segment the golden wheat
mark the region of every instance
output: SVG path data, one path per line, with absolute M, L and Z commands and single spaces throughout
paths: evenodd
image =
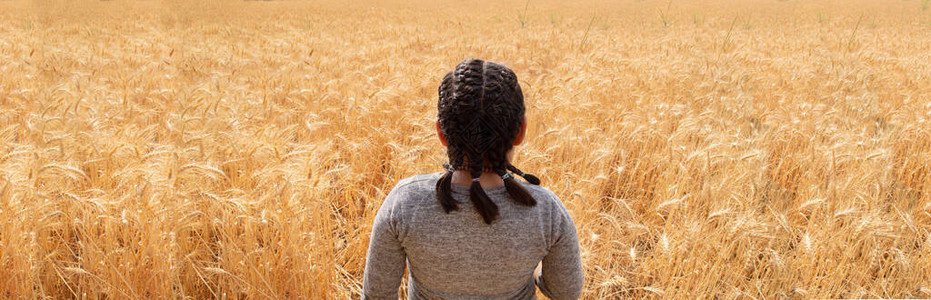
M 500 1 L 477 4 L 468 1 L 274 2 L 0 1 L 0 298 L 335 298 L 358 297 L 371 222 L 382 199 L 400 178 L 439 170 L 445 156 L 434 135 L 436 91 L 441 76 L 464 58 L 475 57 L 504 63 L 516 71 L 524 88 L 530 123 L 527 142 L 516 150 L 516 160 L 562 198 L 578 226 L 586 275 L 584 298 L 647 297 L 803 298 L 840 297 L 931 297 L 931 9 L 926 1 L 568 1 Z

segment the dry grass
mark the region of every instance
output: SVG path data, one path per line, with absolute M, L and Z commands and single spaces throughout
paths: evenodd
M 518 72 L 528 101 L 529 137 L 515 157 L 520 167 L 538 174 L 566 203 L 578 225 L 586 273 L 585 298 L 718 296 L 728 298 L 931 297 L 931 12 L 918 1 L 599 1 L 576 5 L 534 0 L 499 2 L 478 6 L 466 1 L 353 4 L 321 2 L 240 2 L 195 4 L 151 1 L 0 2 L 0 297 L 107 298 L 217 297 L 322 298 L 357 297 L 372 218 L 386 192 L 402 177 L 440 170 L 443 155 L 432 128 L 438 79 L 463 58 L 476 57 L 503 62 Z

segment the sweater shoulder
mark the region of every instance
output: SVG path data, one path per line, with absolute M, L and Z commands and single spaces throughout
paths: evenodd
M 528 191 L 531 195 L 537 201 L 538 205 L 541 205 L 548 210 L 555 211 L 562 213 L 568 213 L 560 198 L 552 191 L 550 189 L 543 186 L 535 185 L 527 183 L 521 183 Z
M 432 192 L 435 188 L 436 182 L 442 174 L 440 173 L 429 173 L 427 174 L 420 174 L 405 178 L 399 181 L 392 192 L 403 194 L 408 198 L 412 194 L 422 194 L 426 192 Z
M 393 205 L 400 206 L 407 206 L 416 205 L 427 198 L 432 198 L 435 193 L 435 188 L 436 182 L 442 173 L 429 173 L 416 175 L 402 179 L 396 185 L 390 192 L 386 201 L 391 201 Z

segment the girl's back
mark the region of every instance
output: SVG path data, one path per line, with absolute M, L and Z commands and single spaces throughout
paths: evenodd
M 484 189 L 499 209 L 500 218 L 492 224 L 486 225 L 469 201 L 469 187 L 452 185 L 453 198 L 461 205 L 459 210 L 446 213 L 436 199 L 435 191 L 436 183 L 442 173 L 416 175 L 401 181 L 388 195 L 375 220 L 365 273 L 365 296 L 373 298 L 395 298 L 403 271 L 405 258 L 410 262 L 409 299 L 468 298 L 495 299 L 526 299 L 535 296 L 534 270 L 539 262 L 543 262 L 543 275 L 539 283 L 542 292 L 553 299 L 577 298 L 582 286 L 582 273 L 575 227 L 564 206 L 552 192 L 543 187 L 521 183 L 538 202 L 535 206 L 518 205 L 510 201 L 505 186 Z

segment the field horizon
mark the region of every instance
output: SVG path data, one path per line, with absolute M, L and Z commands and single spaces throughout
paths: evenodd
M 528 131 L 525 143 L 515 149 L 515 165 L 536 176 L 562 199 L 577 225 L 585 271 L 584 299 L 625 298 L 931 298 L 931 9 L 927 0 L 882 1 L 535 1 L 367 1 L 348 3 L 333 1 L 128 1 L 0 1 L 0 298 L 358 298 L 372 220 L 385 195 L 401 178 L 440 171 L 446 155 L 433 130 L 439 80 L 463 59 L 476 58 L 502 63 L 516 72 L 526 98 Z

